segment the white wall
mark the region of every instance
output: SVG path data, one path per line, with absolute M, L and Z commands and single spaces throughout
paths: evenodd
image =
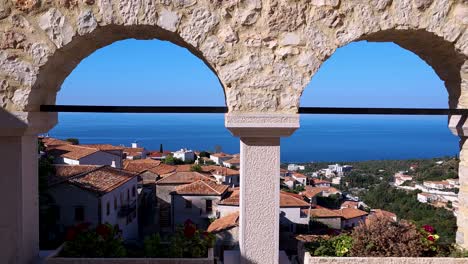
M 116 156 L 107 152 L 99 151 L 97 152 L 82 158 L 78 161 L 80 165 L 112 165 L 112 161 L 116 160 L 115 161 L 116 165 L 116 168 L 121 168 L 122 166 L 122 161 L 120 156 Z
M 138 213 L 137 209 L 139 204 L 136 204 L 136 208 L 135 213 L 128 217 L 129 222 L 127 224 L 127 217 L 119 217 L 118 213 L 120 209 L 123 205 L 131 204 L 135 201 L 137 203 L 138 197 L 138 192 L 136 191 L 134 196 L 132 196 L 132 188 L 137 188 L 138 180 L 136 176 L 135 178 L 129 181 L 123 185 L 109 193 L 108 193 L 101 197 L 101 203 L 102 223 L 108 223 L 114 225 L 118 224 L 120 229 L 122 230 L 122 237 L 125 239 L 138 239 Z M 107 215 L 107 203 L 111 204 L 110 205 L 110 213 L 111 214 Z M 114 209 L 114 198 L 118 199 L 117 200 L 117 210 Z M 129 190 L 130 196 L 129 203 L 127 200 L 127 190 Z M 123 197 L 123 204 L 121 201 L 121 194 Z
M 222 205 L 218 205 L 217 208 L 218 213 L 219 211 L 220 217 L 223 217 L 232 213 L 240 211 L 239 210 L 239 206 L 232 206 Z

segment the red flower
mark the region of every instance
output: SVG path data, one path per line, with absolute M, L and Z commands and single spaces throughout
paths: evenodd
M 107 239 L 111 232 L 110 228 L 106 225 L 102 224 L 98 226 L 97 225 L 96 232 L 96 233 L 105 239 Z
M 424 225 L 423 228 L 426 232 L 428 232 L 432 234 L 436 231 L 435 230 L 432 226 L 428 225 Z
M 184 236 L 188 238 L 192 238 L 194 235 L 196 231 L 196 229 L 195 225 L 191 224 L 186 224 L 184 228 Z
M 71 241 L 75 239 L 77 235 L 77 230 L 73 227 L 71 228 L 69 228 L 66 233 L 65 238 L 66 241 Z
M 77 225 L 76 228 L 78 232 L 82 232 L 87 231 L 90 225 L 90 223 L 81 223 Z
M 428 240 L 434 242 L 435 240 L 435 238 L 431 235 L 430 234 L 427 238 Z

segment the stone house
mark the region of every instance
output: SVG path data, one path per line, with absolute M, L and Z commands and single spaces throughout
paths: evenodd
M 217 217 L 217 206 L 219 202 L 225 195 L 228 189 L 227 185 L 218 184 L 212 181 L 199 180 L 189 184 L 180 185 L 176 187 L 174 192 L 172 192 L 172 199 L 171 203 L 172 207 L 172 217 L 174 226 L 181 225 L 188 219 L 189 219 L 200 227 L 204 228 L 208 227 L 209 219 Z
M 361 223 L 364 223 L 368 214 L 367 212 L 358 209 L 352 208 L 346 208 L 335 210 L 319 206 L 314 207 L 309 210 L 309 214 L 312 220 L 323 223 L 324 224 L 331 228 L 339 230 L 344 229 L 348 229 L 353 228 Z
M 122 235 L 124 239 L 138 239 L 138 212 L 137 175 L 123 170 L 105 166 L 79 165 L 55 165 L 55 174 L 49 176 L 49 187 L 48 192 L 53 198 L 58 212 L 56 220 L 60 230 L 65 231 L 66 228 L 81 223 L 89 223 L 93 226 L 100 224 L 107 223 L 118 226 L 122 231 Z
M 156 182 L 156 190 L 157 204 L 159 213 L 160 227 L 168 231 L 172 228 L 173 224 L 172 213 L 172 194 L 176 189 L 177 186 L 179 186 L 192 183 L 200 180 L 205 181 L 213 181 L 215 180 L 203 174 L 196 172 L 175 172 L 157 181 Z

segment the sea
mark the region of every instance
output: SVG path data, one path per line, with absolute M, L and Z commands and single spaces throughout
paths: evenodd
M 281 162 L 354 161 L 395 159 L 417 159 L 459 155 L 459 139 L 448 130 L 446 116 L 392 116 L 370 115 L 302 115 L 300 128 L 290 137 L 281 139 Z M 81 144 L 102 143 L 130 146 L 133 141 L 149 150 L 158 150 L 162 143 L 164 150 L 175 150 L 183 148 L 212 151 L 220 148 L 227 153 L 238 153 L 240 148 L 239 139 L 232 136 L 224 126 L 224 115 L 220 114 L 129 114 L 59 113 L 59 123 L 49 132 L 49 136 L 60 138 L 78 138 Z

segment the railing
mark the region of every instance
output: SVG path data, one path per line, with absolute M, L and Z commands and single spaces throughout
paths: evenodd
M 207 106 L 100 106 L 78 105 L 40 105 L 40 112 L 76 112 L 99 113 L 228 113 L 228 107 Z M 361 114 L 368 115 L 468 115 L 468 109 L 452 109 L 430 108 L 348 108 L 326 107 L 300 107 L 298 111 L 299 114 L 352 114 L 357 115 Z

